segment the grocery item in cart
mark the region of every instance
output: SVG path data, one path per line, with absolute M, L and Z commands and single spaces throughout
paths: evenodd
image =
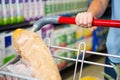
M 102 80 L 95 77 L 89 76 L 87 76 L 80 79 L 81 80 Z
M 30 80 L 37 80 L 31 77 L 32 75 L 32 71 L 30 66 L 26 66 L 22 60 L 19 60 L 18 62 L 18 59 L 16 63 L 16 60 L 14 64 L 10 63 L 9 65 L 3 66 L 5 67 L 1 69 L 1 72 L 4 71 L 2 72 L 7 74 L 3 75 L 0 75 L 0 80 L 27 80 L 25 79 Z M 26 77 L 27 75 L 27 79 Z M 8 73 L 6 73 L 6 72 L 7 72 Z M 11 74 L 11 75 L 10 76 L 10 74 Z M 16 76 L 17 76 L 17 77 L 16 78 Z M 23 77 L 20 77 L 21 76 Z
M 14 47 L 18 53 L 19 53 L 22 58 L 22 59 L 26 65 L 31 67 L 32 72 L 32 76 L 41 80 L 61 80 L 61 75 L 60 77 L 59 71 L 56 64 L 53 59 L 51 54 L 49 50 L 42 39 L 35 33 L 31 31 L 29 31 L 22 29 L 18 29 L 14 31 L 13 35 L 13 39 Z

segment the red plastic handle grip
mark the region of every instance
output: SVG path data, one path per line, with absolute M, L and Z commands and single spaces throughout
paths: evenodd
M 112 20 L 98 19 L 94 19 L 92 23 L 92 26 L 96 26 L 100 27 L 98 26 L 103 27 L 109 27 L 120 28 L 120 20 Z M 68 17 L 60 16 L 58 22 L 58 23 L 63 24 L 76 24 L 75 20 L 76 19 L 72 17 Z

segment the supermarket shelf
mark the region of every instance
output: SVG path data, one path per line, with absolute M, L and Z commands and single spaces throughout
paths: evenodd
M 24 28 L 32 26 L 35 21 L 31 21 L 29 22 L 24 22 L 15 24 L 5 25 L 1 26 L 3 25 L 0 25 L 0 32 L 12 30 L 19 28 Z
M 14 24 L 4 25 L 0 25 L 0 32 L 12 30 L 19 28 L 24 28 L 29 27 L 33 25 L 33 22 L 34 24 L 36 20 L 32 20 L 34 21 L 23 22 Z M 66 16 L 70 17 L 71 16 L 75 16 L 78 12 L 75 12 L 76 13 L 71 13 L 59 14 L 59 16 Z M 81 9 L 81 11 L 79 11 L 79 12 L 83 12 L 87 10 L 85 9 Z M 50 16 L 52 16 L 51 14 Z M 41 16 L 40 18 L 42 18 Z M 59 23 L 58 25 L 60 25 Z

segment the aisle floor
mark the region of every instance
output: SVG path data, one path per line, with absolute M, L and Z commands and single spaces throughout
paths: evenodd
M 104 71 L 104 67 L 94 65 L 84 64 L 83 72 L 82 73 L 82 77 L 89 76 L 93 76 L 99 78 L 100 80 L 104 80 L 103 77 L 102 71 L 103 72 Z M 61 70 L 61 75 L 63 80 L 73 80 L 74 69 L 74 65 L 70 67 L 62 71 Z M 104 57 L 94 56 L 91 57 L 86 60 L 97 62 L 100 63 L 104 63 L 104 59 L 106 59 Z M 76 80 L 80 80 L 79 77 L 79 72 L 80 68 L 79 70 L 78 68 L 76 76 Z M 77 67 L 80 67 L 80 63 L 79 66 Z

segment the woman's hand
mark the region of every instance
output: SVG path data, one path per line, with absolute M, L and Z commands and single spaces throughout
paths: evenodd
M 87 28 L 91 28 L 92 31 L 96 29 L 98 27 L 93 27 L 92 25 L 93 17 L 94 17 L 91 12 L 84 12 L 82 13 L 78 13 L 75 19 L 77 25 L 81 27 Z

